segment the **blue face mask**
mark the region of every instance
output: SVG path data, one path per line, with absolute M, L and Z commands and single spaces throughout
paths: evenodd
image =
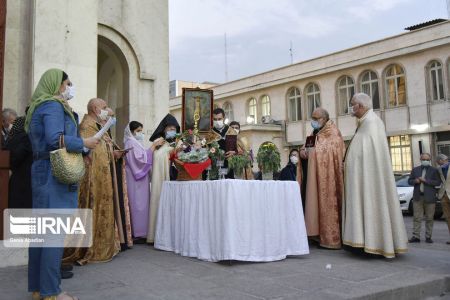
M 312 128 L 316 130 L 321 128 L 320 123 L 318 121 L 314 120 L 312 120 L 311 123 Z
M 168 139 L 173 139 L 176 135 L 176 131 L 174 130 L 169 130 L 171 131 L 167 131 L 165 135 L 165 138 Z

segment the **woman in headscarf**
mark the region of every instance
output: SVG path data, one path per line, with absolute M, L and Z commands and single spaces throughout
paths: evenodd
M 147 149 L 142 144 L 144 139 L 143 126 L 140 122 L 132 121 L 125 127 L 124 138 L 125 149 L 130 149 L 126 156 L 126 176 L 128 195 L 130 206 L 133 237 L 136 238 L 134 242 L 140 243 L 144 238 L 144 243 L 147 236 L 148 228 L 149 207 L 150 193 L 150 176 L 152 167 L 153 153 L 156 145 L 154 143 L 151 148 Z
M 32 147 L 34 160 L 31 171 L 32 196 L 33 208 L 42 209 L 72 209 L 77 208 L 78 184 L 61 184 L 53 175 L 49 157 L 51 151 L 61 148 L 59 142 L 61 136 L 64 140 L 66 151 L 74 153 L 81 153 L 84 147 L 92 149 L 98 144 L 98 139 L 92 137 L 83 139 L 78 136 L 78 117 L 72 110 L 67 101 L 72 97 L 71 83 L 66 73 L 58 69 L 50 69 L 43 74 L 33 94 L 25 121 L 25 129 L 28 133 Z M 78 299 L 60 291 L 60 269 L 63 252 L 63 247 L 34 247 L 30 245 L 29 252 L 28 275 L 28 288 L 32 295 L 33 299 L 58 300 Z
M 153 243 L 154 241 L 156 221 L 162 186 L 164 181 L 172 180 L 176 180 L 176 174 L 174 174 L 170 156 L 171 152 L 175 149 L 175 140 L 176 134 L 180 132 L 180 127 L 176 119 L 171 114 L 167 114 L 165 118 L 160 123 L 154 132 L 150 139 L 155 149 L 153 153 L 153 166 L 151 182 L 150 210 L 149 212 L 150 218 L 148 226 L 147 243 Z
M 297 149 L 292 149 L 289 153 L 288 162 L 286 166 L 282 169 L 279 178 L 279 180 L 288 181 L 297 181 L 300 187 L 300 190 L 302 190 L 302 166 L 300 161 L 300 157 L 299 150 Z M 303 208 L 304 210 L 304 201 L 302 196 Z
M 10 153 L 10 157 L 11 175 L 9 181 L 8 208 L 16 208 L 27 209 L 32 208 L 31 175 L 31 166 L 33 162 L 33 154 L 31 144 L 28 135 L 25 131 L 24 125 L 25 123 L 25 117 L 19 117 L 14 122 L 8 136 L 6 148 Z

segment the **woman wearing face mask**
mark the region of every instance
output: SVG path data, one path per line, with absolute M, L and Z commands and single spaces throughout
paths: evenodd
M 292 149 L 289 154 L 289 160 L 287 164 L 281 171 L 280 175 L 279 180 L 288 181 L 298 181 L 298 182 L 301 187 L 302 178 L 301 165 L 299 157 L 299 151 L 296 149 Z
M 176 172 L 170 160 L 170 154 L 174 149 L 174 145 L 176 134 L 180 132 L 180 127 L 176 119 L 171 114 L 167 114 L 165 118 L 160 123 L 150 138 L 150 141 L 153 142 L 152 146 L 154 150 L 153 153 L 153 164 L 151 180 L 151 191 L 149 215 L 150 216 L 148 224 L 147 243 L 153 243 L 154 241 L 156 219 L 163 181 L 176 180 Z
M 91 149 L 95 148 L 99 141 L 95 138 L 80 138 L 78 131 L 78 118 L 66 101 L 69 99 L 70 81 L 66 73 L 58 69 L 50 69 L 43 74 L 33 94 L 24 125 L 25 129 L 28 133 L 32 147 L 34 160 L 31 171 L 33 208 L 42 209 L 60 208 L 69 209 L 77 208 L 78 200 L 78 184 L 69 185 L 61 183 L 53 176 L 49 157 L 50 152 L 59 148 L 60 137 L 63 137 L 67 152 L 78 153 L 83 152 L 83 146 Z M 29 247 L 28 279 L 28 288 L 32 295 L 33 299 L 62 300 L 77 299 L 60 291 L 60 268 L 64 248 Z
M 147 237 L 150 191 L 150 174 L 152 166 L 153 152 L 156 149 L 154 143 L 151 148 L 147 149 L 143 146 L 144 137 L 142 124 L 136 121 L 132 121 L 125 127 L 124 140 L 125 149 L 131 149 L 126 155 L 126 175 L 128 195 L 130 206 L 132 229 L 134 239 L 134 243 L 140 243 Z

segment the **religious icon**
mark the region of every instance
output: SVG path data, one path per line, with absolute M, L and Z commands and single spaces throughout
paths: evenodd
M 197 129 L 199 133 L 204 133 L 209 132 L 212 128 L 213 93 L 213 90 L 201 89 L 197 88 L 195 89 L 187 88 L 183 88 L 182 97 L 182 131 L 189 130 L 189 129 L 193 130 Z

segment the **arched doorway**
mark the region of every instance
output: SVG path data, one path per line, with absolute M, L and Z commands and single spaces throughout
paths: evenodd
M 116 114 L 117 120 L 116 126 L 112 128 L 112 133 L 115 140 L 119 145 L 123 146 L 123 141 L 124 127 L 128 124 L 130 112 L 129 111 L 130 103 L 129 94 L 129 69 L 127 61 L 123 53 L 118 46 L 108 39 L 102 36 L 98 36 L 98 52 L 97 85 L 97 95 L 108 102 L 108 106 L 112 108 Z

